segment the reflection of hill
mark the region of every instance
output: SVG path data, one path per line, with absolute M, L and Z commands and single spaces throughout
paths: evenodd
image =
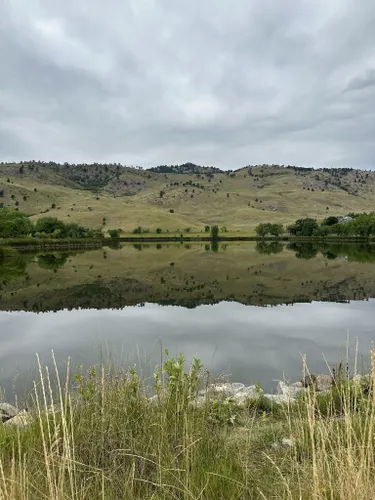
M 74 255 L 57 253 L 23 257 L 17 256 L 23 263 L 14 272 L 14 259 L 3 259 L 0 268 L 4 277 L 11 272 L 12 280 L 3 280 L 0 292 L 0 305 L 2 309 L 40 311 L 79 308 L 116 308 L 148 302 L 193 308 L 201 304 L 213 304 L 223 300 L 261 306 L 285 303 L 308 302 L 315 300 L 343 302 L 375 297 L 375 266 L 371 264 L 375 254 L 372 247 L 348 245 L 331 245 L 327 247 L 294 247 L 284 251 L 277 244 L 269 248 L 248 243 L 244 244 L 230 244 L 216 252 L 206 251 L 205 245 L 195 244 L 189 248 L 175 244 L 166 245 L 161 249 L 151 245 L 140 252 L 130 245 L 117 250 L 107 248 L 78 253 Z

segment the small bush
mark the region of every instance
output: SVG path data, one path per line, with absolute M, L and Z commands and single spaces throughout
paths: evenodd
M 119 238 L 120 236 L 121 230 L 117 228 L 118 229 L 110 229 L 109 228 L 108 233 L 111 238 Z

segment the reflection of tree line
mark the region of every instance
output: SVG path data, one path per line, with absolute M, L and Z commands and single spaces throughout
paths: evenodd
M 159 250 L 165 248 L 169 248 L 168 243 L 167 245 L 159 243 L 155 244 L 149 243 L 134 243 L 133 246 L 137 251 L 141 251 L 145 249 L 155 248 Z M 217 240 L 213 240 L 212 242 L 205 244 L 205 250 L 208 251 L 218 252 L 220 247 L 221 250 L 225 250 L 228 246 L 225 244 L 219 246 L 219 242 Z M 192 245 L 189 243 L 185 243 L 181 241 L 179 245 L 180 246 L 186 249 L 191 249 Z
M 16 292 L 8 302 L 14 304 L 14 308 L 36 311 L 82 308 L 121 308 L 125 306 L 148 302 L 193 308 L 203 304 L 214 304 L 222 300 L 235 301 L 251 305 L 274 305 L 284 302 L 279 289 L 273 290 L 270 284 L 265 289 L 261 279 L 255 282 L 249 277 L 249 290 L 236 289 L 236 278 L 227 276 L 224 267 L 221 283 L 217 280 L 205 283 L 199 282 L 193 285 L 182 281 L 177 285 L 168 281 L 168 275 L 161 275 L 160 280 L 161 288 L 156 282 L 150 283 L 144 281 L 141 273 L 140 277 L 108 279 L 99 277 L 92 283 L 71 286 L 63 290 L 54 290 L 53 294 L 48 291 L 41 292 L 27 302 L 17 301 Z M 297 258 L 310 259 L 316 256 L 319 252 L 328 259 L 343 258 L 353 261 L 368 263 L 375 262 L 375 246 L 346 244 L 317 245 L 313 243 L 293 243 L 286 246 L 279 242 L 259 242 L 256 247 L 257 251 L 264 254 L 275 254 L 287 250 L 295 252 Z M 10 248 L 0 248 L 0 299 L 1 290 L 5 291 L 8 283 L 13 279 L 20 278 L 30 279 L 27 273 L 27 264 L 33 263 L 46 270 L 55 271 L 67 263 L 69 256 L 79 252 L 57 252 L 21 253 Z M 342 301 L 367 298 L 368 293 L 355 277 L 349 277 L 338 282 L 315 282 L 307 287 L 308 282 L 295 285 L 294 295 L 288 293 L 287 303 L 308 302 L 313 300 Z M 225 251 L 221 244 L 216 250 L 208 246 L 207 251 Z M 254 274 L 258 276 L 262 272 L 255 268 Z
M 276 254 L 282 252 L 285 248 L 288 250 L 294 251 L 297 258 L 306 259 L 311 259 L 316 257 L 319 252 L 328 259 L 345 258 L 350 261 L 368 263 L 375 263 L 375 245 L 366 244 L 364 243 L 358 244 L 346 243 L 328 244 L 312 242 L 293 242 L 286 245 L 279 242 L 258 242 L 256 246 L 257 251 L 262 254 Z
M 50 270 L 56 270 L 62 267 L 67 263 L 68 257 L 76 255 L 79 251 L 81 253 L 89 250 L 78 250 L 67 252 L 42 252 L 38 253 L 28 252 L 21 252 L 8 246 L 2 247 L 0 245 L 0 284 L 4 285 L 14 279 L 27 276 L 27 265 L 33 262 L 37 263 L 40 268 Z

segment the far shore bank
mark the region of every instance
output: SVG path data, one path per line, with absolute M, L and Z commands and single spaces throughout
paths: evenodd
M 209 243 L 216 242 L 276 242 L 293 243 L 297 242 L 306 243 L 359 243 L 371 244 L 375 243 L 375 239 L 356 236 L 328 236 L 326 237 L 283 235 L 279 237 L 266 236 L 262 238 L 252 235 L 220 235 L 216 240 L 209 236 L 189 235 L 184 234 L 174 235 L 146 234 L 148 235 L 135 235 L 123 236 L 118 238 L 86 239 L 76 239 L 68 238 L 54 239 L 50 238 L 46 239 L 30 237 L 31 238 L 16 238 L 0 239 L 0 246 L 13 247 L 13 248 L 34 250 L 45 249 L 86 248 L 98 248 L 120 243 L 142 243 L 201 242 Z

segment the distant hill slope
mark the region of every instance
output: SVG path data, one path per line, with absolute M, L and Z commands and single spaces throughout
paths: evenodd
M 31 161 L 22 163 L 0 164 L 0 205 L 17 207 L 35 219 L 46 214 L 94 227 L 118 227 L 127 232 L 138 226 L 154 231 L 159 226 L 163 231 L 184 232 L 188 227 L 193 231 L 201 231 L 205 224 L 218 224 L 226 227 L 231 231 L 251 232 L 259 222 L 266 221 L 289 223 L 300 217 L 312 216 L 321 219 L 329 214 L 342 215 L 352 211 L 370 211 L 375 209 L 375 172 L 349 169 L 307 169 L 290 166 L 265 165 L 250 166 L 234 171 L 221 171 L 213 167 L 203 167 L 189 163 L 178 166 L 161 166 L 146 170 L 114 164 L 71 165 Z

